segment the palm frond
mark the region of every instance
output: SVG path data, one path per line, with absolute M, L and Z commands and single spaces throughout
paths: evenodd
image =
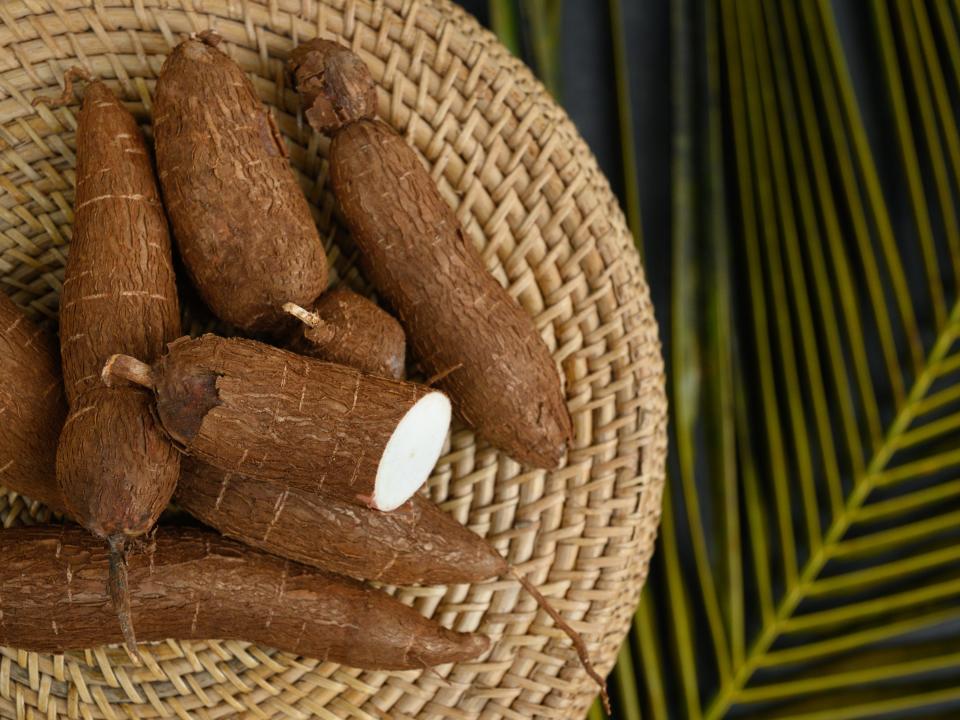
M 640 702 L 635 679 L 635 671 L 631 649 L 627 642 L 621 648 L 613 673 L 617 703 L 617 710 L 616 717 L 622 720 L 641 720 Z
M 913 712 L 959 701 L 960 553 L 955 544 L 960 520 L 960 389 L 957 211 L 960 152 L 952 102 L 960 86 L 956 6 L 877 0 L 870 5 L 878 69 L 884 81 L 891 139 L 913 224 L 894 223 L 890 197 L 898 191 L 878 171 L 877 126 L 868 126 L 829 0 L 735 3 L 688 0 L 674 4 L 674 188 L 670 348 L 677 474 L 665 502 L 657 571 L 637 621 L 674 648 L 642 658 L 645 711 L 660 717 L 850 718 Z
M 553 96 L 560 100 L 562 91 L 559 58 L 559 53 L 561 34 L 562 0 L 522 0 L 520 6 L 521 12 L 525 19 L 524 28 L 528 31 L 529 45 L 532 50 L 533 61 L 538 75 Z
M 590 707 L 588 711 L 588 720 L 603 720 L 606 716 L 600 700 L 596 699 Z
M 487 0 L 491 28 L 498 38 L 513 54 L 526 60 L 533 68 L 542 82 L 555 98 L 560 98 L 561 86 L 560 54 L 563 0 Z
M 515 0 L 488 0 L 491 28 L 498 37 L 500 41 L 513 55 L 520 57 L 522 52 L 521 45 L 521 36 L 519 20 L 519 11 Z
M 630 75 L 626 44 L 622 0 L 609 0 L 609 10 L 614 62 L 614 71 L 617 99 L 618 117 L 624 188 L 623 192 L 624 206 L 629 226 L 637 241 L 638 247 L 642 246 L 639 181 L 637 167 L 637 158 L 630 88 Z
M 644 591 L 641 596 L 628 643 L 632 649 L 637 673 L 643 673 L 647 691 L 647 706 L 644 714 L 652 720 L 665 720 L 670 717 L 664 677 L 661 671 L 666 665 L 662 658 L 662 652 L 655 624 L 657 613 L 652 591 Z

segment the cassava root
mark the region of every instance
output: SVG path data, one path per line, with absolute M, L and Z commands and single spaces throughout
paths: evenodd
M 289 164 L 286 147 L 270 111 L 260 101 L 249 79 L 235 62 L 217 48 L 220 37 L 208 31 L 177 45 L 163 64 L 154 99 L 154 127 L 158 168 L 165 202 L 184 265 L 204 301 L 216 315 L 244 331 L 280 336 L 294 325 L 282 308 L 284 301 L 309 306 L 327 286 L 327 265 L 324 249 L 305 198 Z
M 67 411 L 61 380 L 55 339 L 28 319 L 25 313 L 0 291 L 0 433 L 0 485 L 16 491 L 59 512 L 65 511 L 61 495 L 54 480 L 56 445 Z
M 383 512 L 336 498 L 213 468 L 193 458 L 185 458 L 174 502 L 192 515 L 227 536 L 280 556 L 361 580 L 371 580 L 393 585 L 476 583 L 506 573 L 507 565 L 496 549 L 419 494 L 391 512 Z
M 114 555 L 110 585 L 118 616 L 131 653 L 136 654 L 135 636 L 125 600 L 123 555 L 127 541 L 150 530 L 171 498 L 179 472 L 179 455 L 152 419 L 149 394 L 137 388 L 107 389 L 100 384 L 99 369 L 112 352 L 126 352 L 151 360 L 181 332 L 169 233 L 149 155 L 136 121 L 103 82 L 91 79 L 78 69 L 66 76 L 66 97 L 74 77 L 87 78 L 77 129 L 77 170 L 74 229 L 60 302 L 60 329 L 64 384 L 71 411 L 58 443 L 56 476 L 69 514 L 109 545 Z
M 390 670 L 416 669 L 475 658 L 489 648 L 487 637 L 444 629 L 388 595 L 354 582 L 244 547 L 203 529 L 159 528 L 141 551 L 127 557 L 130 612 L 142 640 L 236 639 L 266 644 L 287 652 L 367 669 Z M 68 526 L 20 528 L 0 531 L 5 558 L 0 567 L 0 618 L 0 644 L 35 651 L 56 653 L 117 642 L 124 638 L 111 620 L 111 602 L 106 589 L 111 555 L 105 547 L 80 529 Z
M 408 500 L 426 481 L 440 455 L 450 423 L 450 403 L 444 394 L 421 385 L 365 374 L 354 369 L 309 358 L 253 341 L 205 335 L 197 339 L 183 338 L 169 345 L 167 353 L 148 370 L 133 357 L 112 358 L 103 369 L 104 380 L 111 385 L 128 382 L 152 388 L 156 397 L 157 414 L 168 436 L 185 452 L 219 469 L 288 483 L 290 487 L 337 496 L 351 502 L 362 502 L 380 510 L 393 510 Z
M 573 432 L 556 364 L 531 318 L 489 272 L 414 150 L 391 127 L 374 119 L 376 107 L 369 70 L 350 50 L 331 41 L 314 39 L 293 50 L 287 68 L 308 121 L 318 130 L 333 135 L 329 153 L 331 185 L 353 239 L 361 251 L 364 271 L 402 323 L 415 354 L 429 376 L 457 368 L 438 383 L 449 394 L 461 416 L 489 441 L 523 463 L 544 468 L 559 467 Z

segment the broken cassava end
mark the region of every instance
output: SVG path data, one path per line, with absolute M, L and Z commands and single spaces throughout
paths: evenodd
M 154 389 L 154 383 L 151 366 L 130 356 L 122 354 L 115 354 L 108 359 L 101 372 L 102 381 L 108 387 L 115 387 L 124 381 L 150 389 Z
M 376 113 L 376 87 L 368 67 L 348 48 L 329 40 L 313 39 L 294 49 L 291 53 L 287 68 L 294 87 L 299 94 L 309 124 L 318 131 L 333 132 L 350 123 L 365 118 L 373 118 Z
M 440 392 L 430 392 L 415 403 L 400 421 L 387 443 L 378 466 L 373 496 L 368 500 L 371 506 L 382 511 L 394 510 L 406 502 L 416 493 L 439 459 L 451 420 L 451 404 L 446 395 Z

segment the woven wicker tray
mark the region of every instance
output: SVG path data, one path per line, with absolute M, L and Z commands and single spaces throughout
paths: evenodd
M 319 35 L 344 39 L 365 59 L 380 87 L 380 112 L 423 154 L 441 188 L 494 273 L 535 318 L 564 373 L 577 436 L 566 466 L 557 472 L 525 471 L 457 425 L 427 490 L 446 510 L 488 538 L 534 579 L 585 636 L 603 673 L 613 664 L 646 575 L 658 522 L 664 470 L 666 413 L 659 341 L 644 276 L 621 212 L 594 159 L 566 116 L 529 72 L 469 16 L 442 0 L 380 0 L 4 0 L 0 9 L 0 272 L 4 290 L 36 317 L 55 319 L 72 218 L 76 105 L 52 111 L 30 107 L 33 96 L 57 92 L 64 70 L 78 63 L 111 84 L 146 125 L 149 121 L 150 94 L 165 54 L 185 33 L 214 27 L 226 38 L 222 47 L 246 69 L 289 140 L 291 156 L 328 244 L 335 280 L 366 292 L 348 236 L 337 226 L 333 199 L 326 187 L 326 141 L 300 123 L 295 96 L 283 85 L 282 62 L 296 41 Z M 495 642 L 487 658 L 430 672 L 368 673 L 237 642 L 172 642 L 144 646 L 145 668 L 135 668 L 122 650 L 110 647 L 56 657 L 0 647 L 0 717 L 306 717 L 581 718 L 595 691 L 564 637 L 513 581 L 503 580 L 470 586 L 401 588 L 397 595 L 450 627 L 487 633 Z M 46 520 L 47 510 L 0 487 L 0 515 L 6 525 Z M 207 319 L 197 313 L 186 318 L 191 331 L 201 330 Z

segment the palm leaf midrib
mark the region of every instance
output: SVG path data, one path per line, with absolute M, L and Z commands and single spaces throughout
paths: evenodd
M 921 403 L 934 379 L 940 362 L 948 355 L 951 346 L 956 337 L 955 326 L 960 320 L 960 300 L 952 306 L 948 322 L 942 327 L 921 371 L 916 378 L 906 399 L 891 422 L 882 442 L 875 448 L 864 471 L 854 478 L 853 486 L 840 513 L 835 517 L 823 537 L 823 542 L 813 551 L 801 570 L 796 584 L 789 588 L 777 604 L 772 621 L 766 624 L 748 651 L 743 663 L 737 667 L 728 682 L 722 683 L 705 714 L 706 720 L 717 720 L 727 711 L 758 668 L 760 661 L 779 636 L 783 625 L 793 614 L 804 598 L 830 558 L 829 548 L 837 544 L 845 535 L 857 513 L 869 497 L 877 477 L 881 475 L 896 449 L 897 441 L 910 425 L 916 414 L 917 406 Z

